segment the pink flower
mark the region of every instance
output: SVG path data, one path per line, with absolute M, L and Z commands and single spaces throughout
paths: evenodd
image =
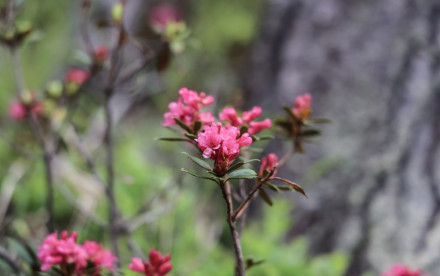
M 37 256 L 42 263 L 41 268 L 42 271 L 46 271 L 50 269 L 52 265 L 58 265 L 75 264 L 75 271 L 78 272 L 87 266 L 87 253 L 81 246 L 76 243 L 77 234 L 74 230 L 69 237 L 67 231 L 63 231 L 59 240 L 57 237 L 57 233 L 53 233 L 47 236 L 43 242 L 38 248 Z
M 253 135 L 260 132 L 265 129 L 269 128 L 273 125 L 272 124 L 270 119 L 265 119 L 265 120 L 258 122 L 250 122 L 249 125 L 248 133 L 251 135 Z
M 420 270 L 412 270 L 408 267 L 404 265 L 400 264 L 396 264 L 389 270 L 381 274 L 381 276 L 429 276 L 431 275 L 423 274 L 422 274 Z
M 164 114 L 164 121 L 162 124 L 165 126 L 175 125 L 177 123 L 173 120 L 176 118 L 180 120 L 190 127 L 197 121 L 201 121 L 203 125 L 208 125 L 214 122 L 216 120 L 210 111 L 204 112 L 201 109 L 206 106 L 211 105 L 214 100 L 213 96 L 208 96 L 202 92 L 199 94 L 195 91 L 185 88 L 181 88 L 179 91 L 180 97 L 177 102 L 171 102 L 168 106 L 170 111 Z
M 87 259 L 95 264 L 95 274 L 98 275 L 101 271 L 101 267 L 106 267 L 108 270 L 113 271 L 113 267 L 114 263 L 117 259 L 110 250 L 106 250 L 102 245 L 93 241 L 85 241 L 82 246 L 85 251 L 87 254 Z
M 151 10 L 148 17 L 150 26 L 157 32 L 161 33 L 165 32 L 168 24 L 173 23 L 183 22 L 183 18 L 182 16 L 173 5 L 167 3 L 163 3 L 156 6 Z
M 10 103 L 8 111 L 10 119 L 17 120 L 17 121 L 25 119 L 27 115 L 27 110 L 26 106 L 23 103 L 16 101 Z
M 276 166 L 278 162 L 278 158 L 276 154 L 272 153 L 269 153 L 267 157 L 262 158 L 259 173 L 260 178 L 265 176 L 265 171 L 267 170 L 272 171 L 270 170 L 274 170 L 274 171 L 271 177 L 272 178 L 274 177 L 277 171 Z
M 249 123 L 255 119 L 262 114 L 262 108 L 258 106 L 256 106 L 252 108 L 253 109 L 249 111 L 245 111 L 242 113 L 242 117 L 245 122 Z
M 109 53 L 108 48 L 104 45 L 99 45 L 95 50 L 94 54 L 94 58 L 95 62 L 99 64 L 103 64 L 108 57 Z
M 139 258 L 133 258 L 129 266 L 130 270 L 138 272 L 143 273 L 147 276 L 162 276 L 166 274 L 171 271 L 172 267 L 170 260 L 170 254 L 162 256 L 160 252 L 156 251 L 155 249 L 151 249 L 149 256 L 149 261 L 144 262 Z
M 214 170 L 220 175 L 224 175 L 226 172 L 229 166 L 238 156 L 240 152 L 240 147 L 247 146 L 252 143 L 252 139 L 248 133 L 240 134 L 240 130 L 233 126 L 222 126 L 221 123 L 215 123 L 204 127 L 204 131 L 199 133 L 197 139 L 195 139 L 199 147 L 203 152 L 203 158 L 210 158 L 214 160 Z
M 43 244 L 38 247 L 37 255 L 42 263 L 41 270 L 45 271 L 49 270 L 52 266 L 57 265 L 64 267 L 69 264 L 74 264 L 74 273 L 81 274 L 88 270 L 88 262 L 92 262 L 95 269 L 93 272 L 95 276 L 101 273 L 101 267 L 105 267 L 110 270 L 113 270 L 113 264 L 116 260 L 116 258 L 111 251 L 104 249 L 101 244 L 91 241 L 86 241 L 83 245 L 77 244 L 77 234 L 74 230 L 69 237 L 67 230 L 61 233 L 60 239 L 57 238 L 57 233 L 53 233 L 47 236 L 43 242 Z
M 71 83 L 78 85 L 82 85 L 83 84 L 89 79 L 90 75 L 90 73 L 86 70 L 79 69 L 75 68 L 73 68 L 69 70 L 66 75 L 65 78 L 66 83 L 70 84 Z
M 266 119 L 260 122 L 254 122 L 255 119 L 262 114 L 262 108 L 257 106 L 256 106 L 251 109 L 253 110 L 243 112 L 241 118 L 237 114 L 235 108 L 229 107 L 225 108 L 220 112 L 219 116 L 220 120 L 229 122 L 233 126 L 237 127 L 246 126 L 248 127 L 248 133 L 251 135 L 257 134 L 263 130 L 271 127 L 271 119 Z
M 232 126 L 239 127 L 243 124 L 243 120 L 237 116 L 237 113 L 235 109 L 236 108 L 228 107 L 222 110 L 219 115 L 220 120 L 230 122 Z
M 302 119 L 307 119 L 311 114 L 311 99 L 312 101 L 311 95 L 307 93 L 308 94 L 301 95 L 297 97 L 294 103 L 292 110 L 293 114 L 299 119 L 304 120 Z

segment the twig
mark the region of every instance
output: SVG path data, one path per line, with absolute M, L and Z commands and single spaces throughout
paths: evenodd
M 288 160 L 292 157 L 295 152 L 295 148 L 293 145 L 288 152 L 280 159 L 278 163 L 278 167 L 281 167 L 285 165 Z
M 237 220 L 243 213 L 247 208 L 250 202 L 254 197 L 255 193 L 259 190 L 266 181 L 270 179 L 270 178 L 273 174 L 274 170 L 271 171 L 271 172 L 262 179 L 257 178 L 256 183 L 251 191 L 248 195 L 242 202 L 233 215 L 233 220 Z
M 0 258 L 4 260 L 17 274 L 24 274 L 24 271 L 20 265 L 16 263 L 14 259 L 8 255 L 6 250 L 2 247 L 0 245 Z
M 92 59 L 94 58 L 94 49 L 90 36 L 88 29 L 87 22 L 88 22 L 90 6 L 91 4 L 91 0 L 83 0 L 82 3 L 82 10 L 81 31 L 82 39 L 85 47 L 87 51 Z
M 231 194 L 231 190 L 230 186 L 228 182 L 224 182 L 220 180 L 219 184 L 222 194 L 227 206 L 227 219 L 231 234 L 233 239 L 235 258 L 236 265 L 235 266 L 235 276 L 245 276 L 244 260 L 241 246 L 240 237 L 237 231 L 236 226 L 236 221 L 233 216 L 233 206 Z
M 117 224 L 120 219 L 114 193 L 114 157 L 113 146 L 114 148 L 113 139 L 113 124 L 111 111 L 110 100 L 113 94 L 115 80 L 118 73 L 118 65 L 120 52 L 124 38 L 124 28 L 121 21 L 116 38 L 115 45 L 113 49 L 108 77 L 108 81 L 105 90 L 104 88 L 105 98 L 104 108 L 105 116 L 105 123 L 106 127 L 104 137 L 104 144 L 106 151 L 107 161 L 106 159 L 107 184 L 106 193 L 110 204 L 109 213 L 110 233 L 113 252 L 119 261 L 119 254 L 118 243 L 119 231 Z M 120 263 L 116 262 L 117 269 Z

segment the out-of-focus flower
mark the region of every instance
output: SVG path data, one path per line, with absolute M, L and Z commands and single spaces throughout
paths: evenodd
M 165 32 L 169 24 L 178 23 L 183 23 L 183 17 L 180 12 L 176 8 L 176 7 L 170 4 L 166 3 L 162 3 L 152 8 L 150 12 L 148 17 L 149 23 L 153 30 L 161 34 Z
M 219 115 L 220 120 L 225 121 L 236 127 L 247 126 L 248 128 L 247 132 L 251 135 L 257 134 L 263 130 L 271 127 L 272 123 L 270 119 L 266 119 L 262 121 L 258 122 L 254 122 L 255 119 L 260 116 L 262 112 L 262 107 L 256 106 L 252 108 L 252 110 L 243 112 L 241 118 L 237 115 L 237 111 L 231 107 L 227 107 L 222 110 Z
M 252 139 L 248 133 L 240 134 L 240 130 L 233 126 L 222 126 L 221 123 L 215 123 L 204 127 L 204 131 L 199 133 L 197 139 L 195 139 L 199 147 L 203 152 L 203 158 L 210 158 L 214 160 L 214 170 L 217 174 L 222 175 L 226 172 L 229 166 L 238 156 L 240 152 L 240 147 L 248 146 L 252 143 Z
M 101 267 L 106 267 L 108 270 L 113 271 L 114 263 L 117 259 L 110 250 L 106 250 L 102 245 L 93 241 L 85 241 L 82 246 L 85 251 L 86 251 L 88 260 L 94 263 L 95 267 L 95 274 L 99 274 L 101 271 Z
M 75 271 L 78 272 L 83 268 L 87 266 L 87 253 L 81 246 L 76 243 L 77 234 L 74 230 L 69 237 L 67 231 L 63 231 L 59 240 L 57 237 L 57 233 L 53 233 L 47 236 L 43 242 L 38 248 L 37 256 L 42 263 L 41 268 L 42 271 L 46 271 L 50 269 L 53 265 L 60 265 L 75 264 Z
M 185 88 L 181 88 L 179 91 L 180 97 L 177 102 L 171 102 L 168 106 L 170 111 L 164 114 L 164 121 L 162 124 L 165 126 L 176 125 L 174 118 L 176 118 L 180 120 L 190 127 L 193 127 L 193 124 L 197 121 L 201 121 L 203 125 L 207 125 L 212 123 L 216 120 L 210 111 L 202 112 L 202 108 L 206 106 L 211 105 L 214 100 L 213 96 L 208 96 L 202 92 L 199 94 L 195 91 Z
M 72 83 L 77 85 L 79 86 L 83 84 L 89 79 L 90 75 L 90 73 L 86 70 L 75 68 L 71 68 L 67 73 L 65 79 L 66 83 L 68 84 Z
M 89 71 L 81 69 L 75 68 L 71 68 L 66 74 L 65 78 L 66 88 L 66 92 L 69 94 L 75 94 L 82 85 L 90 78 L 90 74 Z
M 293 113 L 298 119 L 303 120 L 309 118 L 312 112 L 311 107 L 311 102 L 312 98 L 310 94 L 306 93 L 308 94 L 301 95 L 297 97 L 292 108 Z
M 171 271 L 172 267 L 170 260 L 170 254 L 167 254 L 163 257 L 160 252 L 156 251 L 155 249 L 151 249 L 149 256 L 149 261 L 142 261 L 141 258 L 133 258 L 129 266 L 130 270 L 142 273 L 146 276 L 162 276 L 166 274 Z
M 276 175 L 277 169 L 276 167 L 278 162 L 278 158 L 276 154 L 272 153 L 269 153 L 267 157 L 262 158 L 259 172 L 259 176 L 261 177 L 265 177 L 267 172 L 274 170 L 272 176 L 269 178 L 273 178 Z
M 33 116 L 36 117 L 42 114 L 44 109 L 43 107 L 43 103 L 34 99 L 32 99 L 32 101 L 28 104 L 24 104 L 23 102 L 15 101 L 10 103 L 8 111 L 9 117 L 14 120 L 19 121 L 23 120 L 29 116 Z
M 431 275 L 423 274 L 419 269 L 415 270 L 412 270 L 408 267 L 404 265 L 400 264 L 397 264 L 392 267 L 392 268 L 385 272 L 380 275 L 383 276 L 429 276 Z
M 91 241 L 86 241 L 83 245 L 77 244 L 77 234 L 74 230 L 69 236 L 67 231 L 63 231 L 59 240 L 56 233 L 49 234 L 38 248 L 37 255 L 42 264 L 40 269 L 43 271 L 47 271 L 53 266 L 58 265 L 63 269 L 65 269 L 67 265 L 74 265 L 74 270 L 73 272 L 82 275 L 87 271 L 89 273 L 93 273 L 93 275 L 100 275 L 102 266 L 112 271 L 113 269 L 113 264 L 116 260 L 116 258 L 111 251 L 104 249 L 101 244 Z M 94 270 L 90 272 L 90 267 L 88 267 L 88 262 L 93 265 Z
M 109 52 L 108 47 L 104 45 L 100 45 L 95 49 L 94 56 L 94 61 L 98 64 L 103 64 L 106 60 L 108 58 Z
M 14 120 L 22 120 L 26 118 L 27 114 L 27 110 L 26 106 L 23 103 L 16 101 L 10 103 L 8 111 L 9 115 L 10 118 Z

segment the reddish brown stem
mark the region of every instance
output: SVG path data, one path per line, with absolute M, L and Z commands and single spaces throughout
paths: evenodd
M 244 260 L 241 245 L 240 236 L 236 228 L 236 221 L 233 217 L 233 206 L 231 193 L 231 189 L 229 183 L 221 181 L 219 184 L 220 188 L 221 188 L 222 194 L 227 206 L 227 220 L 231 234 L 233 239 L 235 258 L 235 276 L 244 276 L 245 274 Z

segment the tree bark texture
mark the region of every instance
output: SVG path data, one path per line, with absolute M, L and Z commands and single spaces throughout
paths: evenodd
M 310 253 L 317 254 L 342 249 L 350 253 L 350 260 L 345 276 L 357 276 L 367 269 L 377 273 L 398 262 L 421 268 L 427 273 L 440 274 L 440 150 L 440 54 L 440 2 L 433 0 L 418 1 L 400 0 L 269 0 L 262 20 L 260 34 L 253 48 L 245 85 L 251 104 L 261 103 L 273 112 L 279 112 L 279 106 L 286 103 L 292 104 L 297 94 L 312 93 L 314 115 L 330 117 L 334 123 L 323 127 L 325 133 L 315 144 L 307 145 L 307 155 L 296 156 L 280 174 L 292 174 L 292 178 L 305 186 L 310 197 L 304 200 L 295 196 L 295 223 L 288 235 L 290 239 L 303 233 L 311 240 Z

